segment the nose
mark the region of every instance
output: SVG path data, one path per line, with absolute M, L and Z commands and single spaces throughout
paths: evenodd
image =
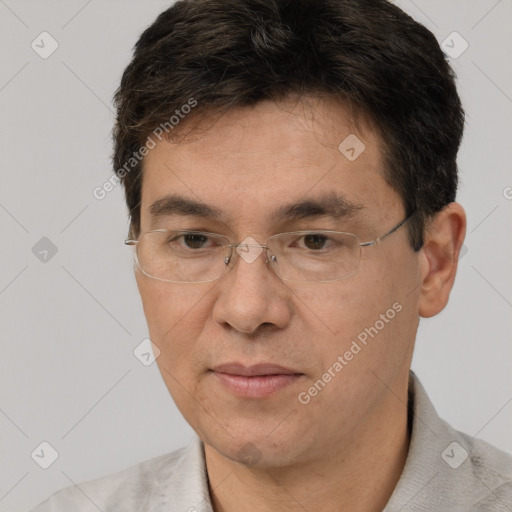
M 227 262 L 232 266 L 219 283 L 219 293 L 214 308 L 214 317 L 217 322 L 229 326 L 241 332 L 252 333 L 258 329 L 261 324 L 267 323 L 283 329 L 289 323 L 291 316 L 291 300 L 289 288 L 274 274 L 267 264 L 266 246 L 258 243 L 253 239 L 245 239 L 242 243 L 234 247 Z

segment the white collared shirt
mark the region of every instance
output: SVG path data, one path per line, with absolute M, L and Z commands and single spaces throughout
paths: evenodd
M 409 410 L 412 414 L 412 427 L 411 440 L 405 466 L 391 497 L 383 512 L 512 512 L 512 456 L 482 441 L 455 430 L 438 416 L 431 402 L 416 375 L 411 370 L 409 388 Z M 63 489 L 35 508 L 30 512 L 140 512 L 213 512 L 209 493 L 203 444 L 196 436 L 187 447 L 143 462 L 117 473 Z

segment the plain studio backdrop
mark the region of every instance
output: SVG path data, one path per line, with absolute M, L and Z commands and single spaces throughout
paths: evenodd
M 138 36 L 170 2 L 166 1 L 88 0 L 46 1 L 0 0 L 1 64 L 0 68 L 1 162 L 0 213 L 0 328 L 2 333 L 0 367 L 0 512 L 23 512 L 63 486 L 108 474 L 188 444 L 193 433 L 173 404 L 155 364 L 145 366 L 134 352 L 147 336 L 147 329 L 133 275 L 131 250 L 123 245 L 129 223 L 120 186 L 98 201 L 92 191 L 111 177 L 113 107 L 111 100 Z M 512 69 L 510 65 L 512 4 L 509 0 L 402 0 L 400 6 L 435 33 L 458 75 L 458 86 L 467 115 L 467 126 L 459 157 L 460 187 L 458 198 L 468 213 L 468 230 L 455 285 L 448 307 L 438 316 L 420 322 L 413 366 L 442 417 L 455 427 L 512 453 L 512 243 L 511 239 L 512 197 Z

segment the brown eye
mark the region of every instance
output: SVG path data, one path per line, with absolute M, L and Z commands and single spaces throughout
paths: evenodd
M 190 249 L 200 249 L 204 248 L 204 244 L 208 242 L 209 237 L 203 234 L 199 233 L 188 233 L 184 234 L 180 234 L 176 236 L 173 236 L 168 239 L 168 244 L 174 244 L 180 247 Z
M 325 236 L 316 234 L 310 234 L 312 235 L 308 235 L 304 236 L 304 242 L 305 246 L 309 249 L 316 250 L 320 250 L 324 248 L 325 243 L 327 239 Z
M 198 234 L 189 234 L 183 236 L 184 240 L 187 245 L 187 247 L 194 249 L 198 249 L 202 248 L 202 244 L 206 243 L 207 238 L 206 236 Z

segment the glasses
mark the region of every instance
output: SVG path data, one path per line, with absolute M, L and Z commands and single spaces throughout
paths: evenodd
M 399 229 L 413 216 L 415 211 L 389 231 L 372 241 L 361 243 L 356 235 L 344 232 L 320 230 L 290 232 L 277 234 L 268 238 L 264 245 L 249 237 L 239 244 L 234 244 L 225 236 L 218 234 L 192 230 L 173 230 L 159 229 L 143 233 L 138 240 L 125 240 L 126 245 L 135 246 L 135 263 L 146 276 L 162 281 L 180 283 L 204 283 L 214 281 L 222 277 L 234 260 L 234 251 L 248 263 L 252 263 L 261 253 L 265 251 L 266 262 L 277 276 L 286 281 L 305 283 L 332 282 L 347 279 L 358 273 L 362 248 L 374 246 Z

